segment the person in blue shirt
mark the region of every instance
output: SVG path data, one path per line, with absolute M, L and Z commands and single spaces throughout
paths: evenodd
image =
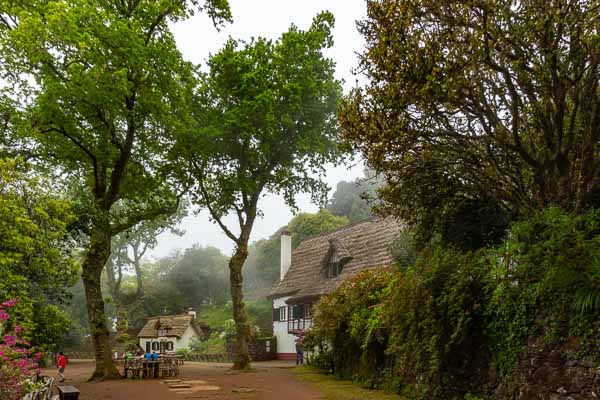
M 149 352 L 146 352 L 144 356 L 144 359 L 149 360 L 151 360 L 152 356 L 153 355 Z
M 153 352 L 151 356 L 151 359 L 154 361 L 158 360 L 158 354 L 155 352 Z

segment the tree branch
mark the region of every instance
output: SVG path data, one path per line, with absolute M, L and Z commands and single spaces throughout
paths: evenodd
M 160 216 L 172 214 L 177 211 L 179 204 L 179 199 L 174 204 L 157 208 L 154 208 L 138 214 L 129 217 L 125 222 L 117 224 L 111 225 L 110 229 L 111 235 L 115 235 L 124 231 L 134 226 L 143 221 L 152 220 Z

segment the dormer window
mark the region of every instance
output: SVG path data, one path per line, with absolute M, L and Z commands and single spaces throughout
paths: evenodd
M 336 277 L 340 275 L 343 269 L 344 265 L 352 259 L 352 257 L 342 242 L 342 241 L 336 238 L 333 238 L 329 240 L 330 247 L 325 259 L 324 274 L 328 278 L 332 278 Z
M 328 271 L 327 276 L 330 278 L 336 277 L 340 275 L 342 268 L 342 264 L 340 261 L 339 257 L 337 256 L 337 252 L 333 251 L 330 256 L 328 263 Z
M 157 336 L 162 337 L 166 336 L 166 334 L 167 330 L 165 329 L 158 329 L 157 334 Z

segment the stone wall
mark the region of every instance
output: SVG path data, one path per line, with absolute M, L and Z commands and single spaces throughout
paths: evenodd
M 499 385 L 495 392 L 495 398 L 499 400 L 586 400 L 600 399 L 600 364 L 576 356 L 576 351 L 569 349 L 567 345 L 553 345 L 545 344 L 541 339 L 529 343 L 519 362 L 519 366 L 511 378 Z

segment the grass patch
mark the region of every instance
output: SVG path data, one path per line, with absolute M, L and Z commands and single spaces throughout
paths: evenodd
M 331 375 L 327 375 L 322 373 L 316 368 L 308 366 L 301 367 L 292 369 L 300 381 L 307 382 L 324 394 L 326 400 L 403 400 L 404 398 L 398 395 L 390 394 L 382 391 L 365 389 L 350 381 L 345 380 L 341 380 Z

